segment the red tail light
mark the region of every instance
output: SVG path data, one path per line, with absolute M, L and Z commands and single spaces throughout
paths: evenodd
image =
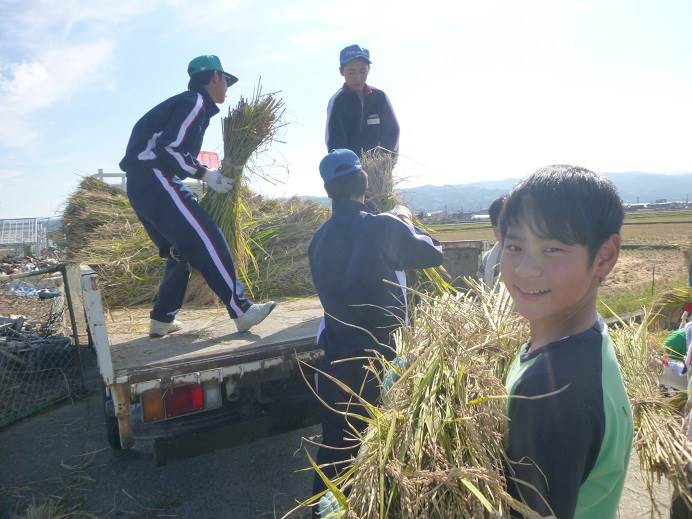
M 166 413 L 168 417 L 172 417 L 196 411 L 204 408 L 204 399 L 202 386 L 198 384 L 190 384 L 192 385 L 178 386 L 166 392 Z

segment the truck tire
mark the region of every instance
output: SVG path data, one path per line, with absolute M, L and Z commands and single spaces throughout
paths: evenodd
M 110 447 L 116 450 L 122 450 L 117 417 L 116 418 L 112 399 L 107 396 L 105 388 L 104 386 L 102 389 L 105 424 L 107 440 Z

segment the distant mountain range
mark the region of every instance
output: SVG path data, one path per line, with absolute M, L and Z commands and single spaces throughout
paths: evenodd
M 399 194 L 408 207 L 415 211 L 435 211 L 446 210 L 452 212 L 463 210 L 468 211 L 475 211 L 486 209 L 494 199 L 503 194 L 509 192 L 519 180 L 517 177 L 502 180 L 440 186 L 428 185 L 399 190 Z M 604 173 L 615 185 L 623 201 L 627 203 L 646 202 L 653 202 L 660 199 L 665 199 L 669 201 L 692 199 L 692 173 L 684 173 L 667 175 L 641 172 L 624 172 L 622 173 Z M 327 197 L 309 197 L 323 204 L 329 204 Z
M 46 232 L 51 232 L 62 228 L 62 224 L 63 224 L 61 215 L 56 217 L 39 218 L 39 221 L 44 225 Z

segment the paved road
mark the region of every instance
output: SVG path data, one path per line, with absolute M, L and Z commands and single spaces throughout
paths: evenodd
M 46 496 L 64 496 L 66 507 L 78 505 L 80 510 L 91 512 L 98 517 L 257 518 L 280 517 L 294 506 L 296 497 L 305 497 L 311 488 L 312 474 L 298 472 L 308 464 L 301 450 L 301 437 L 317 434 L 317 428 L 311 428 L 184 460 L 174 460 L 164 467 L 153 466 L 150 444 L 138 445 L 135 451 L 115 452 L 107 446 L 103 429 L 100 397 L 94 395 L 74 405 L 65 405 L 15 425 L 0 433 L 0 517 L 7 517 L 35 498 Z
M 74 506 L 102 518 L 155 518 L 162 517 L 219 519 L 279 518 L 294 506 L 296 497 L 305 497 L 310 492 L 312 477 L 309 472 L 299 472 L 308 464 L 301 450 L 301 437 L 318 434 L 315 427 L 188 459 L 172 461 L 164 467 L 154 467 L 151 455 L 151 445 L 139 445 L 135 451 L 114 452 L 107 445 L 103 429 L 100 396 L 94 395 L 73 405 L 64 405 L 9 427 L 0 434 L 0 518 L 22 509 L 31 499 L 49 496 L 63 496 L 65 508 Z M 649 505 L 636 469 L 630 474 L 622 501 L 620 518 L 625 519 L 648 517 Z M 667 486 L 659 487 L 661 511 L 665 514 L 669 497 Z M 291 517 L 306 517 L 300 513 Z

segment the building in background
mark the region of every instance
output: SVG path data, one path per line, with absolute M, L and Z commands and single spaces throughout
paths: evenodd
M 0 257 L 15 255 L 27 255 L 40 256 L 47 247 L 46 228 L 42 218 L 21 218 L 17 219 L 4 219 L 0 220 Z

